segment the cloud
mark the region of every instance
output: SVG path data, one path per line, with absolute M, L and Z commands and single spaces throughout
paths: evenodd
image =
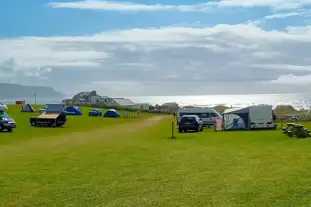
M 193 11 L 205 11 L 210 10 L 211 6 L 216 5 L 216 2 L 210 2 L 192 5 L 176 5 L 154 4 L 146 4 L 127 2 L 118 2 L 99 0 L 84 0 L 86 1 L 63 2 L 51 2 L 47 5 L 54 8 L 61 8 L 84 9 L 97 10 L 120 11 L 167 11 L 172 10 L 188 12 Z
M 287 13 L 279 13 L 265 16 L 264 19 L 278 19 L 291 17 L 296 16 L 300 16 L 306 14 L 303 12 L 291 12 Z
M 283 75 L 279 77 L 275 80 L 269 81 L 272 83 L 280 84 L 295 85 L 310 85 L 311 83 L 311 74 L 303 76 L 296 76 L 292 74 L 287 74 L 289 75 Z
M 63 8 L 82 9 L 97 10 L 120 11 L 171 11 L 173 10 L 185 12 L 198 12 L 211 11 L 211 9 L 229 7 L 241 7 L 245 8 L 260 7 L 267 7 L 272 8 L 278 10 L 290 10 L 302 8 L 311 4 L 310 0 L 231 0 L 211 1 L 204 3 L 185 5 L 177 5 L 155 4 L 147 4 L 127 2 L 116 1 L 94 0 L 86 0 L 82 1 L 55 2 L 49 2 L 48 6 L 55 8 Z
M 309 29 L 292 27 L 285 31 L 266 30 L 251 24 L 243 24 L 231 25 L 224 24 L 203 28 L 179 27 L 151 28 L 107 31 L 87 36 L 24 37 L 12 39 L 0 39 L 0 74 L 6 74 L 6 78 L 2 77 L 2 81 L 14 80 L 20 83 L 30 84 L 37 80 L 37 84 L 49 85 L 58 88 L 76 92 L 80 90 L 95 89 L 102 91 L 103 95 L 121 96 L 128 95 L 165 95 L 174 94 L 211 93 L 264 92 L 268 90 L 272 92 L 287 91 L 293 87 L 280 86 L 274 81 L 291 74 L 298 77 L 309 75 L 311 68 L 311 60 L 308 56 L 311 52 L 311 37 Z
M 274 9 L 283 10 L 303 8 L 303 7 L 311 4 L 310 0 L 221 0 L 218 5 L 222 7 L 269 7 Z

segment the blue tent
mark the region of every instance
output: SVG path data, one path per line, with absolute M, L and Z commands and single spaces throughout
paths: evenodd
M 102 116 L 102 111 L 99 109 L 94 109 L 89 112 L 89 116 Z
M 109 118 L 120 118 L 120 114 L 115 110 L 113 109 L 111 109 L 107 111 L 104 115 L 104 117 Z
M 20 112 L 35 112 L 35 111 L 31 105 L 29 104 L 27 104 L 22 107 L 22 111 Z
M 247 107 L 243 108 L 234 108 L 226 109 L 223 114 L 223 128 L 225 131 L 228 130 L 249 130 L 250 121 L 249 118 L 249 108 Z
M 67 116 L 68 115 L 83 115 L 79 107 L 75 106 L 68 106 L 66 109 Z

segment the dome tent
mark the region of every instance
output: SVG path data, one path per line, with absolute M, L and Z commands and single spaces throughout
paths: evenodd
M 22 107 L 22 111 L 20 112 L 35 112 L 35 111 L 31 105 L 29 104 L 27 104 Z
M 104 115 L 104 117 L 109 118 L 120 118 L 120 114 L 114 109 L 109 109 Z
M 6 105 L 2 103 L 0 103 L 0 111 L 7 111 L 8 109 L 7 105 Z
M 67 116 L 68 115 L 83 115 L 80 108 L 76 106 L 68 106 L 66 109 Z
M 89 116 L 102 116 L 102 111 L 99 109 L 91 109 L 93 110 L 89 111 Z

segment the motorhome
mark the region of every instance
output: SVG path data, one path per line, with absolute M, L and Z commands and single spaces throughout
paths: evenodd
M 197 108 L 181 108 L 178 110 L 176 118 L 177 118 L 177 124 L 180 121 L 182 116 L 187 115 L 197 115 L 202 121 L 204 126 L 214 126 L 216 123 L 216 118 L 222 118 L 222 117 L 215 109 L 211 108 L 201 108 L 195 107 Z

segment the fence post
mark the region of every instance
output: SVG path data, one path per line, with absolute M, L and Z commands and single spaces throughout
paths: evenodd
M 172 123 L 172 139 L 176 138 L 174 132 L 174 120 Z

